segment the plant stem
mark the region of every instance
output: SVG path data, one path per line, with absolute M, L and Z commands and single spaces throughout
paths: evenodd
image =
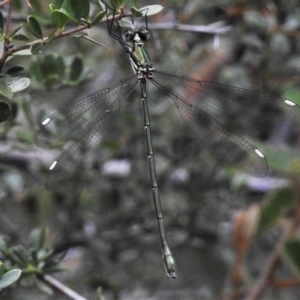
M 63 294 L 67 296 L 71 299 L 76 300 L 87 300 L 87 299 L 78 294 L 74 291 L 68 287 L 57 280 L 53 277 L 49 275 L 42 275 L 40 278 L 46 283 L 53 287 Z

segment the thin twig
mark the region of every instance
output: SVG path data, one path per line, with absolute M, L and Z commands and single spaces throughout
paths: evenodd
M 81 37 L 92 42 L 96 44 L 109 50 L 110 49 L 103 44 L 87 36 L 83 36 Z
M 43 275 L 39 277 L 42 279 L 40 280 L 42 280 L 48 284 L 56 289 L 63 294 L 67 296 L 71 299 L 76 300 L 88 300 L 74 291 L 57 280 L 53 277 L 49 275 Z
M 12 0 L 9 0 L 5 3 L 8 4 L 8 10 L 7 14 L 6 23 L 4 31 L 5 38 L 6 37 L 8 36 L 10 31 L 11 20 L 12 4 Z M 7 42 L 5 39 L 5 43 Z
M 10 0 L 4 0 L 4 1 L 0 3 L 0 7 L 4 6 L 10 2 Z
M 6 58 L 17 52 L 25 49 L 29 49 L 32 45 L 37 44 L 43 44 L 47 43 L 47 39 L 50 37 L 46 37 L 42 39 L 41 39 L 16 47 L 14 47 L 8 50 L 6 54 L 7 57 Z M 89 24 L 85 24 L 67 31 L 62 32 L 57 34 L 53 39 L 56 39 L 64 37 L 69 36 L 76 33 L 90 28 L 90 26 Z M 115 16 L 115 19 L 119 19 L 124 17 L 131 16 L 131 14 L 126 14 L 128 15 L 119 15 Z M 99 24 L 104 23 L 107 21 L 106 19 L 101 21 L 100 20 Z M 111 20 L 112 18 L 113 17 L 109 17 L 108 20 Z
M 4 31 L 4 37 L 3 50 L 2 56 L 0 59 L 0 73 L 2 69 L 4 64 L 8 56 L 7 55 L 7 47 L 9 44 L 8 36 L 10 31 L 11 20 L 12 4 L 12 0 L 9 0 L 4 3 L 8 5 L 8 8 L 6 20 Z M 1 4 L 3 4 L 2 2 Z
M 257 300 L 262 294 L 266 288 L 274 271 L 278 264 L 280 260 L 280 255 L 286 241 L 294 234 L 298 227 L 298 226 L 297 222 L 294 222 L 290 227 L 285 230 L 277 244 L 274 251 L 271 256 L 267 264 L 264 268 L 264 271 L 259 280 L 257 284 L 251 291 L 246 300 Z

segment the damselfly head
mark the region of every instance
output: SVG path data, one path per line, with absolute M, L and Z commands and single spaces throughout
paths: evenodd
M 142 41 L 144 41 L 148 40 L 149 36 L 150 38 L 150 33 L 148 29 L 144 27 L 141 27 L 138 32 L 139 36 L 140 37 Z
M 123 32 L 122 37 L 125 42 L 127 42 L 132 41 L 136 32 L 130 29 L 127 29 Z
M 148 30 L 147 29 L 142 27 L 138 31 L 129 29 L 127 29 L 122 33 L 122 37 L 123 41 L 127 42 L 131 42 L 133 41 L 137 42 L 141 41 L 145 41 L 149 38 L 150 34 Z

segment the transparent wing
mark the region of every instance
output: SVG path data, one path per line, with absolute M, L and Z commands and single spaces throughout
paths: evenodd
M 52 115 L 44 121 L 36 136 L 36 143 L 39 145 L 52 145 L 67 140 L 72 141 L 67 147 L 52 164 L 46 178 L 46 188 L 50 190 L 72 179 L 76 174 L 81 172 L 83 164 L 87 164 L 92 161 L 102 141 L 112 129 L 122 101 L 130 95 L 137 83 L 136 76 L 132 76 L 111 88 L 103 90 L 79 101 L 69 108 L 62 112 L 58 112 Z
M 38 146 L 45 147 L 54 147 L 62 144 L 68 141 L 77 140 L 90 125 L 97 120 L 101 121 L 107 117 L 107 112 L 118 108 L 123 98 L 129 95 L 137 83 L 135 74 L 127 79 L 120 82 L 113 87 L 101 90 L 87 97 L 76 102 L 71 106 L 63 110 L 64 111 L 54 113 L 43 121 L 35 135 L 35 141 Z
M 219 122 L 202 109 L 205 106 L 213 107 L 218 110 L 224 110 L 223 106 L 234 106 L 232 108 L 249 115 L 256 116 L 262 105 L 268 105 L 271 111 L 264 117 L 269 123 L 275 120 L 289 120 L 291 119 L 300 121 L 300 107 L 288 100 L 252 91 L 210 82 L 202 82 L 188 77 L 169 74 L 156 70 L 152 82 L 156 86 L 168 94 L 173 100 L 181 116 L 197 137 L 202 146 L 209 146 L 213 153 L 217 155 L 220 159 L 228 163 L 246 173 L 258 177 L 264 177 L 268 171 L 267 161 L 261 152 L 254 146 L 240 136 L 228 130 Z M 180 94 L 166 87 L 168 80 L 180 86 L 181 91 Z M 191 105 L 199 99 L 199 108 Z M 165 83 L 162 86 L 161 82 Z
M 276 122 L 293 122 L 295 126 L 300 127 L 300 107 L 291 101 L 286 99 L 269 94 L 240 88 L 213 82 L 200 81 L 189 77 L 170 74 L 155 70 L 155 79 L 160 82 L 165 82 L 167 78 L 174 83 L 178 83 L 184 92 L 180 92 L 181 96 L 188 102 L 202 109 L 206 109 L 210 107 L 221 112 L 229 111 L 234 112 L 236 117 L 242 115 L 262 125 L 273 124 Z M 263 118 L 261 113 L 263 110 Z

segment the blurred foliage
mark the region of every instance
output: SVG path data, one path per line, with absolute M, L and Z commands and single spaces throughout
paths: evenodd
M 242 134 L 266 154 L 271 170 L 269 177 L 256 180 L 212 159 L 209 150 L 198 146 L 174 107 L 161 92 L 149 85 L 149 99 L 158 177 L 169 244 L 177 261 L 178 277 L 174 282 L 167 280 L 162 265 L 157 225 L 154 212 L 146 154 L 139 91 L 135 91 L 121 109 L 112 136 L 102 147 L 93 164 L 84 168 L 76 187 L 47 192 L 44 187 L 44 180 L 47 170 L 65 145 L 52 149 L 41 149 L 34 145 L 34 133 L 40 124 L 51 112 L 63 109 L 75 101 L 106 87 L 111 86 L 132 73 L 128 58 L 117 42 L 108 37 L 104 3 L 116 8 L 118 12 L 138 15 L 139 9 L 148 5 L 161 4 L 165 10 L 146 19 L 152 35 L 146 46 L 155 67 L 168 72 L 182 74 L 202 80 L 214 81 L 287 98 L 299 104 L 300 96 L 300 9 L 298 1 L 235 1 L 229 0 L 199 1 L 195 0 L 127 1 L 29 0 L 13 0 L 10 29 L 6 31 L 9 12 L 6 4 L 1 6 L 0 23 L 1 42 L 0 115 L 0 216 L 0 258 L 4 265 L 2 276 L 18 268 L 23 272 L 17 283 L 0 291 L 0 299 L 69 299 L 47 288 L 41 276 L 51 272 L 65 270 L 55 274 L 56 278 L 88 299 L 104 297 L 110 299 L 219 299 L 221 294 L 232 300 L 239 290 L 239 300 L 252 291 L 262 272 L 269 270 L 266 263 L 276 247 L 282 233 L 298 226 L 299 210 L 299 127 L 282 123 L 260 128 L 250 115 L 234 112 L 228 106 L 228 115 L 222 117 L 225 122 L 234 122 Z M 273 271 L 272 276 L 299 278 L 299 245 L 297 230 L 292 230 L 279 254 L 283 262 Z M 293 285 L 270 284 L 262 299 L 271 299 L 276 294 L 277 299 L 299 299 L 298 281 Z M 179 29 L 173 24 L 208 25 L 221 21 L 232 29 L 220 34 Z M 145 25 L 145 18 L 135 17 L 134 22 L 139 26 Z M 106 47 L 100 46 L 86 39 L 86 35 Z M 117 170 L 111 167 L 114 162 L 119 166 Z

